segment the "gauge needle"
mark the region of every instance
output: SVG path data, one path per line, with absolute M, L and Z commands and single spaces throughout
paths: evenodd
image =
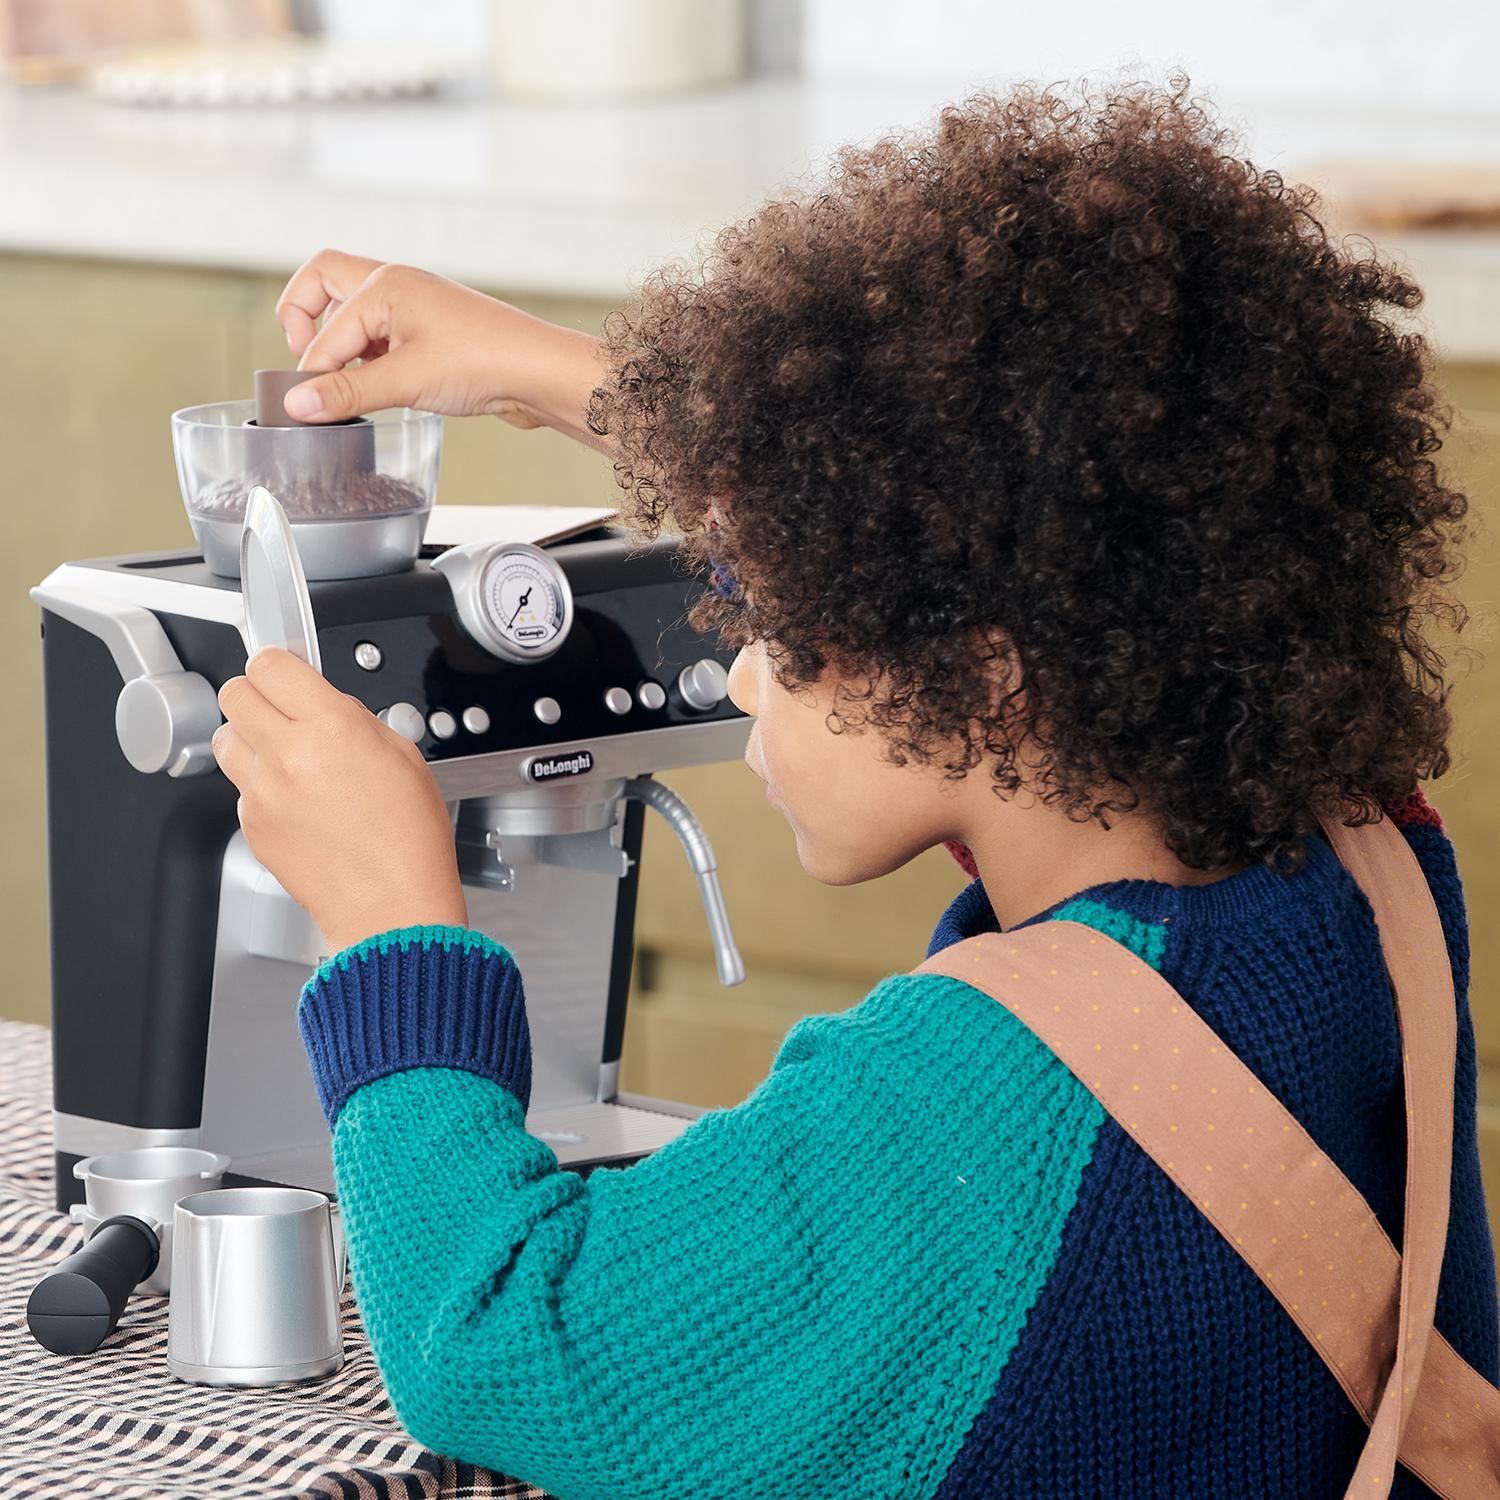
M 518 615 L 528 604 L 531 588 L 528 587 L 521 596 L 516 609 L 507 627 L 513 626 Z

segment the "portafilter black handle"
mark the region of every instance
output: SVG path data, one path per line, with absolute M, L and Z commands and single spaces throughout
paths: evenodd
M 59 1354 L 85 1354 L 97 1349 L 114 1329 L 133 1289 L 155 1271 L 160 1255 L 160 1239 L 148 1223 L 125 1214 L 102 1221 L 81 1250 L 68 1257 L 34 1287 L 27 1304 L 28 1330 L 44 1348 Z

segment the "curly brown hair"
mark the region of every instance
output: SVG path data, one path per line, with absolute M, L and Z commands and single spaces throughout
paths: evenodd
M 591 426 L 616 444 L 618 473 L 648 531 L 675 522 L 694 557 L 713 556 L 738 587 L 705 594 L 696 621 L 769 644 L 779 681 L 791 686 L 839 674 L 835 727 L 870 725 L 897 760 L 937 764 L 955 777 L 987 764 L 1000 792 L 1026 785 L 1079 820 L 1142 805 L 1159 817 L 1167 846 L 1190 868 L 1209 869 L 1261 859 L 1295 869 L 1319 811 L 1365 821 L 1448 767 L 1445 665 L 1427 628 L 1464 622 L 1445 584 L 1456 574 L 1466 498 L 1445 485 L 1433 461 L 1449 419 L 1429 381 L 1427 345 L 1401 322 L 1421 293 L 1401 272 L 1329 238 L 1312 192 L 1243 161 L 1234 137 L 1177 83 L 1089 94 L 1028 87 L 943 110 L 933 131 L 842 151 L 828 183 L 784 197 L 720 234 L 704 264 L 656 273 L 636 309 L 606 327 L 610 375 L 592 399 Z M 1043 751 L 1040 771 L 1017 759 L 1026 738 Z

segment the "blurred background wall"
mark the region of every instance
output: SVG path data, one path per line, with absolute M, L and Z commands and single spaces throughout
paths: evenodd
M 1241 126 L 1256 160 L 1323 184 L 1338 222 L 1406 261 L 1429 290 L 1425 316 L 1460 423 L 1446 460 L 1471 493 L 1480 530 L 1464 591 L 1477 616 L 1469 647 L 1484 652 L 1500 582 L 1493 532 L 1500 495 L 1500 111 L 1492 81 L 1500 27 L 1494 7 L 1463 0 L 1430 25 L 1403 4 L 1264 0 L 1254 8 L 1080 0 L 1066 7 L 964 0 L 583 0 L 565 7 L 479 0 L 165 3 L 0 0 L 0 45 L 11 80 L 0 90 L 0 464 L 9 534 L 0 552 L 0 900 L 8 965 L 0 1015 L 45 1021 L 48 994 L 37 622 L 26 589 L 62 560 L 190 544 L 172 468 L 167 419 L 173 408 L 248 394 L 251 370 L 287 361 L 271 307 L 285 275 L 321 245 L 430 266 L 572 325 L 593 330 L 655 261 L 689 252 L 706 232 L 813 169 L 838 142 L 928 118 L 943 101 L 1012 80 L 1183 70 Z M 718 991 L 690 877 L 674 849 L 647 844 L 626 1084 L 710 1104 L 734 1102 L 762 1077 L 780 1037 L 800 1013 L 851 1004 L 874 978 L 918 961 L 934 918 L 961 880 L 941 853 L 871 887 L 829 891 L 802 876 L 786 832 L 740 765 L 672 776 L 709 826 L 752 977 L 740 991 Z M 1431 792 L 1456 838 L 1470 894 L 1492 1199 L 1500 1194 L 1500 686 L 1470 658 L 1455 690 L 1460 764 Z M 480 420 L 448 423 L 442 502 L 600 503 L 615 493 L 606 464 L 563 440 Z

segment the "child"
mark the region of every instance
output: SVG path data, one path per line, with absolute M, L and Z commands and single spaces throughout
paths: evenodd
M 699 609 L 741 645 L 730 692 L 755 722 L 746 755 L 819 881 L 867 881 L 946 841 L 977 877 L 939 920 L 932 947 L 1065 916 L 1123 944 L 1164 977 L 1290 1111 L 1400 1241 L 1405 1142 L 1401 1045 L 1371 908 L 1316 820 L 1398 823 L 1439 908 L 1460 1006 L 1451 1215 L 1435 1321 L 1458 1354 L 1491 1382 L 1498 1373 L 1495 1273 L 1478 1168 L 1465 918 L 1453 851 L 1416 784 L 1448 767 L 1444 666 L 1425 631 L 1457 613 L 1445 594 L 1466 505 L 1433 467 L 1442 425 L 1421 339 L 1399 328 L 1420 294 L 1401 274 L 1330 242 L 1307 194 L 1253 168 L 1184 94 L 1137 89 L 1078 99 L 1024 90 L 945 111 L 932 134 L 844 152 L 832 182 L 723 232 L 702 270 L 662 272 L 599 343 L 423 273 L 324 252 L 291 279 L 278 313 L 303 367 L 328 372 L 288 394 L 295 415 L 332 420 L 395 403 L 554 427 L 611 452 L 649 527 L 672 520 L 720 581 Z M 1056 1056 L 1002 1004 L 955 978 L 891 977 L 849 1012 L 800 1022 L 759 1091 L 638 1166 L 578 1179 L 523 1129 L 531 1060 L 521 978 L 502 944 L 468 928 L 449 822 L 419 752 L 290 656 L 269 651 L 223 689 L 218 761 L 238 788 L 249 843 L 340 950 L 306 986 L 300 1022 L 326 1111 L 362 1313 L 397 1412 L 430 1448 L 530 1479 L 567 1500 L 746 1496 L 1323 1497 L 1344 1493 L 1367 1425 L 1299 1328 L 1228 1242 Z M 1393 1493 L 1431 1493 L 1403 1468 Z

